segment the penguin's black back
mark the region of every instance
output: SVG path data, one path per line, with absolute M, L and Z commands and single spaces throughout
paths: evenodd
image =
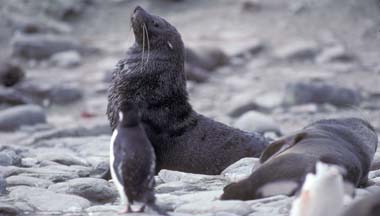
M 136 107 L 131 107 L 128 109 L 123 109 L 123 119 L 119 123 L 117 129 L 117 135 L 114 142 L 114 162 L 113 167 L 119 181 L 123 186 L 129 201 L 129 202 L 133 203 L 133 201 L 141 202 L 145 202 L 145 203 L 154 201 L 154 184 L 155 162 L 155 156 L 153 148 L 143 128 L 139 122 L 138 113 Z

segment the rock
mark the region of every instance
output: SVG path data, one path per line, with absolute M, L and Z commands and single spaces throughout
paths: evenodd
M 240 117 L 238 118 L 234 124 L 234 126 L 242 130 L 253 132 L 253 131 L 261 133 L 270 132 L 275 132 L 275 133 L 280 135 L 281 133 L 280 129 L 272 118 L 264 114 L 254 111 L 249 111 L 244 114 Z
M 301 104 L 314 103 L 319 104 L 328 103 L 340 107 L 348 107 L 355 106 L 359 105 L 362 99 L 360 92 L 347 88 L 329 84 L 319 81 L 317 82 L 304 82 L 292 83 L 287 86 L 284 102 L 289 105 Z
M 260 107 L 262 107 L 262 109 L 257 111 L 263 112 L 263 110 L 271 110 L 276 108 L 281 107 L 281 106 L 283 102 L 283 97 L 284 99 L 283 93 L 277 92 L 271 92 L 267 93 L 261 94 L 255 97 L 255 104 L 256 104 Z
M 6 193 L 6 189 L 7 185 L 6 181 L 2 174 L 0 172 L 0 196 Z
M 80 177 L 79 173 L 82 171 L 73 168 L 69 169 L 71 167 L 61 168 L 66 166 L 49 165 L 51 166 L 32 168 L 23 168 L 16 170 L 11 170 L 13 173 L 7 175 L 16 175 L 18 174 L 24 176 L 39 178 L 47 180 L 54 182 L 60 182 L 67 181 L 71 179 L 79 178 Z
M 117 191 L 111 187 L 109 183 L 106 180 L 94 178 L 80 178 L 76 179 L 73 179 L 66 182 L 58 183 L 50 186 L 48 189 L 57 193 L 64 193 L 77 195 L 85 198 L 93 202 L 99 202 L 103 203 L 110 202 L 114 201 L 117 197 Z
M 79 212 L 86 208 L 90 207 L 90 202 L 84 198 L 74 195 L 62 194 L 58 194 L 46 189 L 28 187 L 24 186 L 18 186 L 10 192 L 10 198 L 17 200 L 26 202 L 33 207 L 38 211 L 48 211 L 52 213 L 56 212 L 61 214 L 67 212 Z
M 18 175 L 16 176 L 11 176 L 7 178 L 6 179 L 7 185 L 10 186 L 22 186 L 20 185 L 27 186 L 43 188 L 48 188 L 51 184 L 52 186 L 53 182 L 48 180 L 33 177 L 23 176 Z
M 289 44 L 276 51 L 275 56 L 281 59 L 292 60 L 299 60 L 306 61 L 304 60 L 314 61 L 315 56 L 319 53 L 320 49 L 317 43 L 313 41 L 304 41 L 300 40 Z
M 30 59 L 43 59 L 48 58 L 54 54 L 65 51 L 74 50 L 79 52 L 84 50 L 80 43 L 74 39 L 65 36 L 61 36 L 48 34 L 35 34 L 29 35 L 17 34 L 12 40 L 12 52 L 14 56 Z
M 242 2 L 242 7 L 243 11 L 250 12 L 257 12 L 261 10 L 262 8 L 262 6 L 258 0 L 246 0 Z
M 72 103 L 77 101 L 81 99 L 83 95 L 81 89 L 76 85 L 69 84 L 65 84 L 59 86 L 53 87 L 49 93 L 49 99 L 50 99 L 52 103 L 59 104 L 63 104 Z
M 370 179 L 380 177 L 380 170 L 373 170 L 375 171 L 370 171 L 368 176 Z
M 170 182 L 175 182 L 180 181 L 186 183 L 190 183 L 203 182 L 217 180 L 223 180 L 223 178 L 219 176 L 206 175 L 198 174 L 186 173 L 177 171 L 165 170 L 161 170 L 158 174 L 158 175 L 163 181 L 167 183 Z
M 0 62 L 0 84 L 4 86 L 9 87 L 14 85 L 21 81 L 25 76 L 25 72 L 23 71 L 21 67 L 16 64 L 9 62 Z
M 91 174 L 91 176 L 101 177 L 104 173 L 108 171 L 110 166 L 109 167 L 109 162 L 107 161 L 99 161 L 101 162 L 97 163 Z M 157 185 L 157 180 L 156 183 Z
M 225 53 L 220 49 L 216 47 L 208 47 L 204 46 L 202 47 L 186 48 L 185 51 L 185 61 L 186 63 L 208 71 L 212 71 L 221 66 L 225 65 L 228 61 L 228 59 Z
M 310 114 L 318 112 L 318 106 L 316 104 L 312 103 L 307 103 L 309 104 L 304 104 L 293 106 L 289 109 L 290 112 L 296 114 L 306 113 Z
M 0 153 L 0 166 L 20 166 L 21 164 L 21 157 L 14 152 L 15 151 L 9 150 L 2 150 Z
M 248 204 L 242 201 L 223 201 L 217 200 L 215 201 L 205 202 L 203 201 L 186 204 L 179 207 L 174 211 L 177 212 L 181 212 L 194 214 L 211 213 L 217 213 L 224 212 L 233 213 L 239 215 L 246 215 L 253 211 Z
M 234 117 L 234 118 L 239 117 L 245 113 L 252 110 L 256 110 L 262 112 L 268 112 L 268 109 L 264 108 L 256 103 L 254 95 L 249 92 L 250 93 L 245 93 L 239 94 L 231 98 L 231 99 L 228 103 L 227 114 L 228 112 L 229 116 Z
M 61 164 L 70 166 L 71 165 L 77 165 L 86 166 L 89 164 L 83 159 L 70 154 L 57 152 L 49 152 L 47 153 L 43 153 L 38 155 L 38 160 L 47 160 L 56 162 Z
M 31 103 L 34 101 L 32 99 L 15 90 L 16 89 L 6 88 L 0 87 L 0 104 L 7 104 L 13 106 L 15 105 L 19 105 Z
M 20 211 L 15 207 L 12 205 L 11 205 L 4 203 L 0 202 L 0 215 L 3 216 L 15 216 L 22 215 Z
M 79 100 L 83 97 L 82 91 L 78 85 L 74 83 L 39 83 L 33 80 L 29 80 L 28 82 L 23 82 L 16 86 L 17 90 L 32 100 L 36 103 L 40 104 L 51 103 L 63 105 L 66 104 L 73 103 Z
M 87 212 L 89 216 L 117 216 L 119 211 L 121 211 L 123 207 L 119 206 L 111 205 L 100 205 L 98 206 L 91 206 L 91 207 L 86 209 L 85 211 Z
M 173 182 L 163 183 L 155 187 L 155 193 L 160 194 L 174 193 L 175 194 L 181 194 L 181 195 L 186 193 L 200 191 L 204 191 L 208 189 L 205 185 L 200 185 L 193 183 L 187 183 L 179 181 L 177 181 Z
M 22 105 L 7 109 L 6 110 L 0 111 L 0 131 L 11 131 L 25 125 L 34 125 L 39 124 L 46 123 L 46 114 L 44 110 L 38 106 L 34 105 Z
M 55 0 L 55 1 L 51 3 L 47 9 L 47 13 L 52 15 L 61 20 L 68 21 L 74 20 L 84 13 L 85 9 L 94 2 L 91 0 Z
M 39 132 L 41 133 L 36 133 L 31 136 L 29 141 L 30 143 L 34 143 L 39 142 L 45 140 L 61 138 L 68 137 L 84 137 L 95 136 L 103 134 L 109 135 L 111 134 L 111 130 L 107 122 L 106 124 L 95 125 L 88 127 L 76 126 L 67 128 L 55 129 Z
M 63 52 L 57 53 L 51 56 L 50 60 L 53 65 L 64 68 L 72 68 L 80 65 L 82 60 L 81 55 L 76 51 L 65 51 Z
M 28 17 L 17 14 L 10 14 L 6 16 L 8 19 L 8 24 L 12 27 L 13 31 L 27 33 L 70 33 L 72 30 L 70 26 L 64 23 L 56 21 L 52 19 L 43 18 L 39 17 Z
M 334 46 L 326 49 L 317 57 L 317 62 L 320 63 L 327 63 L 340 62 L 347 63 L 351 62 L 355 60 L 355 58 L 352 54 L 348 53 L 346 49 L 344 47 L 340 46 Z
M 236 182 L 243 179 L 247 177 L 252 173 L 253 169 L 257 167 L 259 164 L 259 160 L 256 158 L 243 158 L 238 161 L 227 167 L 220 175 L 224 176 L 232 182 Z
M 31 158 L 27 157 L 29 158 L 22 158 L 21 161 L 21 166 L 24 167 L 32 167 L 37 165 L 39 161 L 35 158 Z
M 226 51 L 227 55 L 234 58 L 238 58 L 247 59 L 261 52 L 265 49 L 265 45 L 262 41 L 255 39 L 252 39 L 248 40 L 244 40 L 244 43 L 237 43 L 227 47 L 225 51 Z
M 198 67 L 194 65 L 185 63 L 185 69 L 186 79 L 192 81 L 199 83 L 201 83 L 206 82 L 209 78 L 210 75 L 203 69 Z

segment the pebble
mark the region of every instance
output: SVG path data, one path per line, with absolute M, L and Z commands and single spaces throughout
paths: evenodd
M 48 96 L 49 100 L 53 103 L 62 105 L 71 103 L 79 101 L 83 97 L 82 90 L 77 86 L 79 85 L 66 83 L 67 84 L 62 84 L 57 86 L 53 86 L 50 90 Z
M 265 50 L 265 44 L 263 41 L 256 39 L 252 39 L 248 40 L 244 40 L 244 43 L 236 44 L 229 46 L 225 49 L 226 54 L 232 58 L 245 59 L 251 58 L 252 56 L 256 55 Z
M 62 22 L 56 21 L 56 20 L 39 17 L 35 17 L 19 15 L 20 14 L 18 14 L 13 13 L 6 16 L 8 24 L 10 25 L 13 30 L 13 31 L 27 33 L 27 34 L 44 33 L 58 33 L 56 34 L 65 33 L 70 33 L 73 29 L 68 25 Z
M 18 209 L 12 205 L 0 202 L 0 215 L 3 216 L 15 216 L 22 215 L 20 211 L 18 210 L 20 209 Z
M 293 42 L 277 50 L 275 54 L 277 58 L 281 59 L 294 60 L 299 60 L 303 61 L 307 60 L 310 61 L 314 61 L 314 59 L 318 53 L 319 53 L 320 49 L 317 43 L 313 41 L 306 41 L 298 40 L 300 41 Z
M 117 192 L 106 180 L 94 178 L 79 178 L 77 179 L 73 179 L 66 182 L 63 182 L 52 185 L 49 188 L 49 190 L 59 193 L 74 194 L 85 198 L 93 202 L 105 203 L 114 201 L 118 196 Z
M 53 213 L 54 212 L 62 213 L 63 212 L 78 212 L 91 206 L 89 201 L 81 197 L 75 195 L 61 194 L 55 193 L 49 190 L 45 189 L 23 186 L 18 186 L 13 189 L 10 193 L 10 198 L 20 201 L 24 201 L 34 208 L 38 211 L 44 211 Z
M 54 65 L 63 68 L 71 68 L 76 67 L 80 65 L 82 61 L 82 58 L 79 52 L 71 50 L 70 51 L 66 51 L 57 53 L 53 55 L 50 58 L 50 62 Z
M 196 82 L 197 83 L 201 83 L 206 82 L 209 78 L 210 76 L 208 72 L 201 68 L 197 67 L 197 66 L 185 63 L 185 69 L 186 79 L 192 81 Z
M 221 174 L 222 176 L 226 177 L 229 181 L 234 182 L 236 182 L 245 178 L 248 177 L 259 164 L 259 159 L 257 158 L 243 158 L 238 161 L 227 167 Z
M 21 164 L 21 157 L 14 152 L 15 151 L 9 150 L 3 150 L 1 151 L 0 152 L 0 166 L 20 166 Z
M 252 212 L 250 206 L 246 203 L 242 201 L 225 201 L 215 200 L 217 201 L 212 201 L 208 202 L 202 201 L 185 204 L 178 207 L 175 211 L 177 212 L 181 212 L 193 214 L 212 213 L 219 213 L 224 212 L 231 213 L 239 215 L 246 215 Z
M 259 112 L 253 111 L 248 111 L 240 117 L 238 118 L 234 124 L 234 126 L 242 130 L 252 132 L 257 132 L 261 133 L 270 132 L 275 132 L 275 133 L 280 135 L 281 133 L 280 128 L 276 125 L 278 125 L 272 118 L 266 115 Z
M 23 80 L 25 76 L 25 73 L 23 69 L 18 65 L 13 63 L 8 61 L 8 62 L 0 62 L 0 84 L 4 86 L 9 87 L 13 86 Z
M 288 84 L 285 95 L 284 102 L 289 105 L 302 104 L 312 103 L 321 104 L 326 103 L 334 105 L 338 107 L 345 107 L 356 106 L 360 104 L 362 97 L 360 92 L 352 89 L 335 85 L 328 84 L 319 80 L 318 82 L 300 82 Z
M 2 174 L 0 172 L 0 195 L 2 195 L 6 193 L 7 182 L 6 181 Z
M 262 112 L 268 112 L 268 110 L 257 103 L 256 103 L 254 95 L 252 93 L 248 92 L 249 93 L 245 93 L 239 94 L 231 98 L 230 102 L 227 105 L 227 112 L 229 116 L 234 117 L 234 118 L 239 117 L 245 113 L 252 110 L 256 110 Z
M 88 166 L 88 163 L 83 159 L 67 153 L 55 152 L 47 152 L 45 153 L 40 153 L 37 158 L 39 160 L 45 160 L 57 162 L 57 163 L 70 166 L 71 165 L 75 165 Z
M 20 105 L 31 103 L 33 102 L 31 98 L 29 98 L 16 90 L 15 89 L 7 88 L 0 87 L 0 104 L 6 104 L 11 106 Z
M 7 185 L 10 186 L 21 186 L 21 185 L 34 187 L 43 188 L 48 188 L 51 184 L 52 186 L 53 182 L 48 180 L 33 177 L 18 175 L 16 176 L 11 176 L 7 178 L 6 179 Z
M 48 58 L 54 54 L 57 53 L 70 50 L 74 50 L 79 51 L 83 50 L 83 48 L 77 40 L 64 36 L 55 35 L 51 34 L 27 34 L 29 35 L 21 34 L 16 34 L 12 39 L 12 52 L 14 56 L 30 59 L 44 59 Z
M 185 51 L 185 62 L 190 65 L 200 68 L 206 71 L 212 71 L 219 67 L 220 67 L 228 63 L 228 58 L 227 56 L 220 48 L 207 46 L 200 46 L 198 47 L 186 48 Z
M 85 11 L 87 7 L 93 3 L 93 1 L 91 0 L 57 0 L 53 3 L 55 4 L 50 4 L 46 9 L 47 13 L 52 15 L 61 20 L 65 21 L 69 21 L 74 20 L 81 16 Z
M 348 63 L 354 61 L 355 57 L 347 51 L 344 47 L 340 46 L 334 46 L 323 50 L 317 58 L 317 60 L 316 58 L 317 63 L 334 63 L 332 62 Z
M 40 107 L 35 105 L 21 105 L 16 107 L 5 109 L 7 110 L 0 111 L 0 131 L 11 131 L 20 128 L 21 126 L 28 125 L 33 125 L 46 123 L 46 114 L 44 110 Z

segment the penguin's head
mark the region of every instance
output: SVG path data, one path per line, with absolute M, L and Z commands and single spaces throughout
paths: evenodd
M 140 121 L 140 117 L 139 112 L 136 106 L 132 103 L 123 103 L 119 111 L 119 117 L 118 121 L 120 126 L 129 127 L 137 126 L 138 125 Z

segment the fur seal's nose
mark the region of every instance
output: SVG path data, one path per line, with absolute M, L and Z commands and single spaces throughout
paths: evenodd
M 144 10 L 141 6 L 137 6 L 134 10 L 133 12 L 134 14 L 138 12 L 139 11 L 144 11 Z

